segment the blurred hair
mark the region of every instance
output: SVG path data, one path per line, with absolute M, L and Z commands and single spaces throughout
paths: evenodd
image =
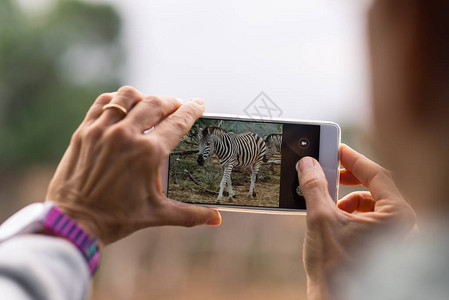
M 432 95 L 435 101 L 442 102 L 449 107 L 449 17 L 449 0 L 413 0 L 417 2 L 417 8 L 416 12 L 418 17 L 418 24 L 420 32 L 419 41 L 421 42 L 420 49 L 425 65 L 421 70 L 426 73 L 428 82 L 426 82 L 433 91 L 433 93 L 438 93 L 438 95 Z
M 413 79 L 409 83 L 414 95 L 426 99 L 427 103 L 421 107 L 417 108 L 417 113 L 430 115 L 441 110 L 449 111 L 449 4 L 449 0 L 378 0 L 374 2 L 373 11 L 376 11 L 376 19 L 381 22 L 388 28 L 394 29 L 399 24 L 407 24 L 407 30 L 411 30 L 411 36 L 413 40 L 409 64 L 410 69 L 408 76 Z

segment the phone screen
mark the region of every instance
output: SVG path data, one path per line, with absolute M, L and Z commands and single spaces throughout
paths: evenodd
M 284 123 L 264 121 L 238 120 L 200 118 L 172 152 L 169 161 L 168 196 L 174 199 L 190 203 L 254 207 L 261 208 L 306 209 L 305 202 L 300 189 L 297 177 L 296 164 L 303 156 L 311 156 L 319 161 L 320 145 L 320 125 Z

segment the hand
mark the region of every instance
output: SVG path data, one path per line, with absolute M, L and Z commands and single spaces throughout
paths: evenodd
M 55 202 L 61 210 L 76 221 L 84 229 L 104 245 L 111 243 L 145 227 L 164 225 L 193 226 L 203 224 L 218 225 L 222 222 L 218 212 L 209 208 L 191 205 L 169 199 L 162 194 L 159 172 L 162 163 L 194 123 L 204 113 L 204 103 L 198 98 L 183 104 L 174 97 L 158 96 L 147 96 L 131 87 L 122 87 L 117 92 L 104 94 L 98 97 L 81 124 L 72 137 L 71 142 L 58 167 L 48 189 L 46 200 Z M 123 112 L 115 109 L 101 109 L 108 103 L 120 104 L 130 112 L 125 117 Z M 154 126 L 154 130 L 146 134 L 142 132 Z
M 346 168 L 340 172 L 340 183 L 344 185 L 363 185 L 368 188 L 370 192 L 356 192 L 348 195 L 339 201 L 336 206 L 328 192 L 326 179 L 319 162 L 308 156 L 300 160 L 298 175 L 301 188 L 307 204 L 307 229 L 304 244 L 304 265 L 308 281 L 308 293 L 309 299 L 328 299 L 331 292 L 334 296 L 336 291 L 330 291 L 334 288 L 329 286 L 329 280 L 334 276 L 334 272 L 341 272 L 344 267 L 364 258 L 358 246 L 370 238 L 374 238 L 375 233 L 395 232 L 400 234 L 404 237 L 409 233 L 416 223 L 416 217 L 414 211 L 401 195 L 392 178 L 390 172 L 343 144 L 340 150 L 341 165 Z

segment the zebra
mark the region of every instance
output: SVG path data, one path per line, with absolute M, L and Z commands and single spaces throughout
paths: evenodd
M 283 134 L 279 134 L 273 133 L 275 134 L 270 134 L 265 138 L 266 148 L 266 153 L 263 161 L 266 162 L 273 156 L 276 154 L 280 154 L 281 153 L 282 135 Z
M 266 147 L 264 140 L 260 136 L 255 133 L 251 132 L 236 134 L 232 132 L 228 132 L 222 128 L 217 126 L 208 126 L 202 130 L 202 136 L 200 140 L 199 150 L 197 162 L 202 167 L 210 155 L 216 154 L 224 171 L 220 184 L 220 188 L 217 200 L 218 204 L 223 196 L 223 192 L 226 184 L 228 185 L 229 201 L 232 202 L 232 198 L 235 194 L 232 188 L 231 178 L 231 174 L 233 167 L 251 167 L 251 183 L 248 198 L 257 196 L 254 190 L 256 178 L 259 170 L 260 165 L 265 155 Z

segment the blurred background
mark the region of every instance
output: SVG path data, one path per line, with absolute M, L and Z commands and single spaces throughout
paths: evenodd
M 335 121 L 342 126 L 342 141 L 371 156 L 370 127 L 369 86 L 365 28 L 368 1 L 332 0 L 283 0 L 269 1 L 229 0 L 210 1 L 202 0 L 128 0 L 0 0 L 0 222 L 28 203 L 44 200 L 49 180 L 70 139 L 72 133 L 97 95 L 105 91 L 112 91 L 124 84 L 131 84 L 147 94 L 169 94 L 186 100 L 201 96 L 206 102 L 207 112 L 245 115 L 261 91 L 277 106 L 276 116 L 284 118 L 316 119 Z M 117 243 L 104 251 L 102 266 L 95 278 L 92 299 L 305 299 L 305 276 L 302 264 L 302 245 L 305 216 L 287 216 L 223 213 L 223 225 L 218 228 L 201 227 L 188 229 L 168 227 L 147 229 Z M 353 189 L 340 188 L 340 197 Z

